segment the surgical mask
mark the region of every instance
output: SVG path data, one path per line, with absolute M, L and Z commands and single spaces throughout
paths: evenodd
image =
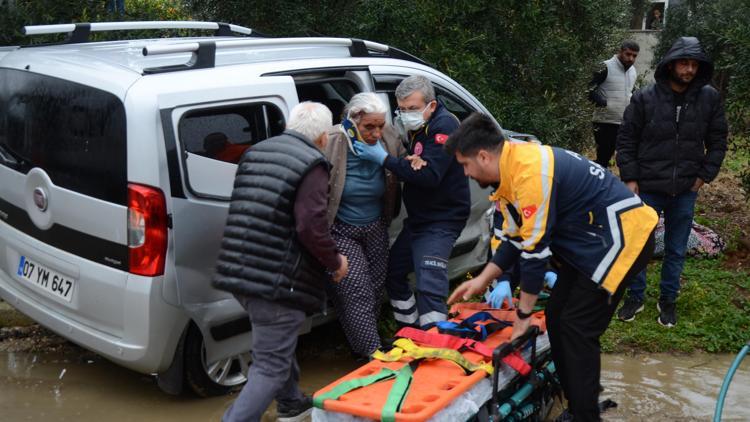
M 424 111 L 429 107 L 429 103 L 420 111 L 403 111 L 397 110 L 397 114 L 399 119 L 406 130 L 413 131 L 418 129 L 422 127 L 425 123 L 423 115 Z

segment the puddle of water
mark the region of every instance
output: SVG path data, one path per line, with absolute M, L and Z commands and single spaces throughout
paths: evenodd
M 675 421 L 696 420 L 705 421 L 713 418 L 717 397 L 725 375 L 735 355 L 723 355 L 696 354 L 687 356 L 677 356 L 665 354 L 652 354 L 635 356 L 613 355 L 602 355 L 602 384 L 605 388 L 602 398 L 611 398 L 620 404 L 618 408 L 608 411 L 605 415 L 607 421 L 643 421 L 662 420 Z M 722 420 L 750 421 L 750 407 L 747 399 L 750 394 L 750 358 L 746 357 L 735 374 L 725 401 Z
M 153 378 L 122 368 L 100 358 L 78 363 L 75 357 L 57 354 L 43 354 L 0 352 L 0 421 L 100 421 L 105 420 L 113 422 L 144 421 L 218 421 L 236 396 L 202 399 L 194 397 L 175 397 L 164 394 L 158 389 Z M 303 377 L 300 384 L 303 391 L 311 393 L 354 369 L 359 365 L 350 360 L 335 360 L 331 358 L 310 359 L 301 362 Z M 275 421 L 275 406 L 271 406 L 263 421 Z
M 0 352 L 0 419 L 12 421 L 180 421 L 218 421 L 235 396 L 204 399 L 168 396 L 159 390 L 152 378 L 119 367 L 100 358 L 81 362 L 67 355 Z M 613 398 L 620 406 L 606 413 L 605 421 L 669 420 L 711 420 L 717 394 L 724 376 L 734 356 L 698 354 L 691 356 L 654 355 L 635 356 L 604 355 L 602 383 L 606 390 L 601 398 Z M 350 359 L 334 358 L 332 354 L 324 353 L 318 356 L 309 356 L 300 362 L 302 369 L 301 389 L 311 393 L 358 366 Z M 748 358 L 735 375 L 724 409 L 724 420 L 750 420 L 747 398 L 750 394 L 750 362 Z M 273 421 L 275 414 L 272 406 L 263 421 Z

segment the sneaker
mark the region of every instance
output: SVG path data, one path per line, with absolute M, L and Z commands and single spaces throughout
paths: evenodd
M 660 314 L 657 320 L 660 325 L 670 328 L 675 326 L 677 321 L 676 312 L 676 302 L 664 301 L 660 300 L 657 304 L 657 309 Z
M 277 403 L 277 421 L 282 422 L 300 422 L 309 419 L 312 413 L 313 406 L 311 397 L 305 396 L 302 400 L 289 404 L 281 403 Z
M 618 318 L 623 321 L 630 322 L 634 320 L 636 315 L 637 314 L 644 310 L 644 306 L 643 301 L 635 298 L 628 297 L 623 305 L 618 312 Z

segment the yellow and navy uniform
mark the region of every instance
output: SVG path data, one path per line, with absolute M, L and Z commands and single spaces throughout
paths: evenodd
M 617 178 L 599 165 L 571 151 L 532 143 L 508 141 L 503 146 L 499 161 L 500 185 L 490 199 L 498 202 L 504 221 L 500 235 L 503 241 L 492 260 L 504 271 L 518 261 L 522 290 L 535 295 L 541 290 L 548 261 L 551 255 L 568 263 L 613 295 L 640 253 L 657 223 L 658 217 L 654 210 L 646 205 Z

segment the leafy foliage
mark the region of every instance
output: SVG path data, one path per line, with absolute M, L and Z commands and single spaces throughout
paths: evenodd
M 731 147 L 737 150 L 750 150 L 750 3 L 745 0 L 692 0 L 669 9 L 669 15 L 655 52 L 655 57 L 661 57 L 679 36 L 696 36 L 714 61 L 715 67 L 714 83 L 722 92 L 725 98 L 727 116 L 732 134 Z M 750 199 L 750 165 L 746 165 L 741 175 L 746 194 Z
M 128 20 L 132 21 L 139 20 L 189 20 L 190 16 L 186 12 L 181 0 L 125 0 L 126 14 L 118 14 L 110 9 L 113 0 L 98 1 L 50 0 L 17 0 L 14 7 L 4 10 L 0 14 L 0 45 L 24 45 L 63 41 L 64 35 L 24 37 L 21 30 L 24 25 L 42 25 L 81 22 L 113 21 Z M 115 33 L 98 33 L 92 34 L 91 38 L 95 40 L 120 39 L 129 39 L 168 35 L 168 31 L 130 31 Z
M 591 109 L 585 97 L 585 85 L 596 63 L 611 56 L 624 34 L 615 28 L 626 28 L 628 3 L 624 1 L 603 2 L 598 0 L 563 1 L 551 0 L 465 0 L 448 2 L 435 0 L 418 1 L 404 0 L 313 1 L 300 8 L 299 2 L 288 0 L 191 0 L 189 4 L 195 16 L 211 20 L 223 20 L 248 26 L 260 32 L 275 35 L 321 35 L 363 38 L 391 45 L 421 57 L 469 89 L 508 128 L 534 133 L 546 142 L 578 150 L 591 136 L 590 121 Z

